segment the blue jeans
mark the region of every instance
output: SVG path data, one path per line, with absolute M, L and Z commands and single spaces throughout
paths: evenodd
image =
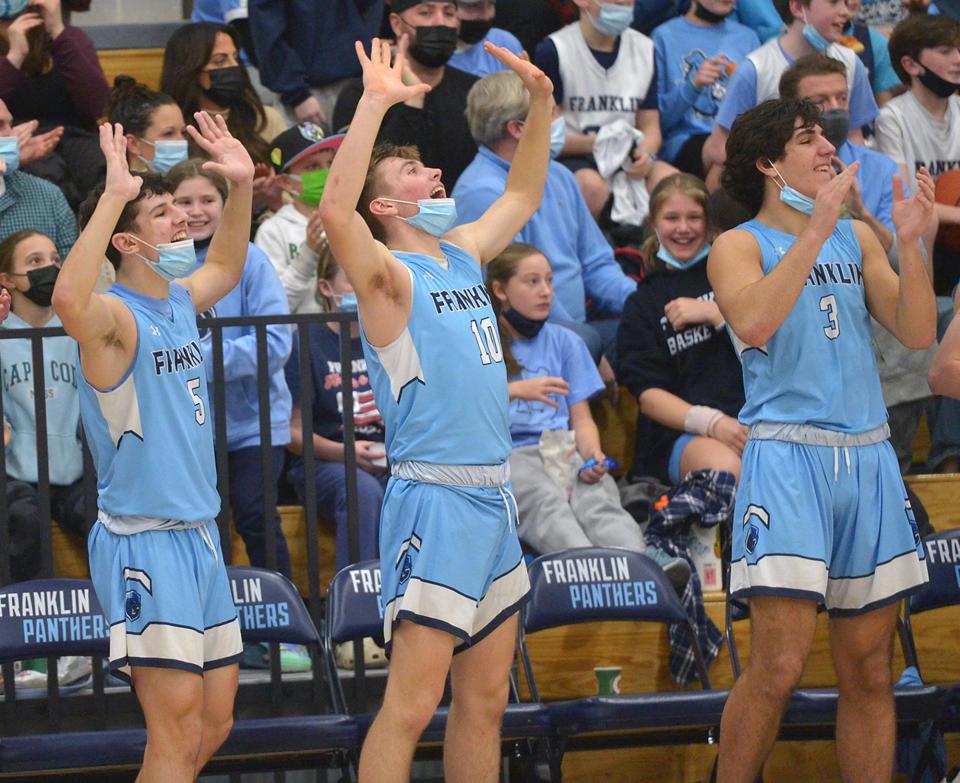
M 261 446 L 255 446 L 229 451 L 228 458 L 230 485 L 230 499 L 235 527 L 244 541 L 251 565 L 259 567 L 267 567 L 264 502 L 261 463 Z M 290 558 L 287 544 L 281 528 L 279 515 L 274 507 L 271 511 L 276 527 L 276 570 L 289 578 L 291 574 Z M 273 447 L 273 481 L 275 487 L 284 466 L 284 447 Z
M 317 493 L 318 514 L 334 520 L 336 535 L 336 571 L 352 563 L 348 548 L 348 526 L 345 463 L 317 460 L 313 466 Z M 377 558 L 380 515 L 388 475 L 374 475 L 362 469 L 356 469 L 357 494 L 357 524 L 359 544 L 359 561 Z M 301 503 L 305 503 L 305 464 L 299 460 L 290 470 L 288 476 L 297 493 Z

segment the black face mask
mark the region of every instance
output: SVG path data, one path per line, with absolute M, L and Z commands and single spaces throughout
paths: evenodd
M 445 65 L 456 50 L 457 38 L 457 28 L 441 25 L 435 26 L 420 26 L 415 28 L 415 37 L 409 48 L 410 56 L 419 63 L 428 68 L 436 68 Z
M 41 268 L 31 270 L 25 275 L 30 285 L 29 290 L 21 291 L 25 297 L 39 306 L 48 308 L 51 304 L 53 291 L 60 269 L 55 265 L 49 265 Z
M 474 44 L 479 42 L 484 39 L 489 32 L 492 26 L 492 21 L 488 20 L 461 20 L 459 38 L 467 44 Z
M 204 239 L 198 240 L 194 240 L 194 247 L 196 251 L 207 249 L 212 241 L 214 235 L 212 233 L 210 236 Z
M 924 72 L 918 78 L 922 84 L 939 98 L 947 98 L 956 93 L 960 88 L 960 84 L 950 82 L 934 73 L 928 68 L 919 63 L 924 68 Z
M 239 103 L 247 83 L 243 67 L 238 65 L 222 68 L 207 71 L 210 81 L 210 87 L 204 91 L 212 101 L 220 106 L 229 107 Z
M 705 8 L 701 3 L 697 2 L 694 6 L 694 16 L 699 19 L 709 24 L 718 24 L 724 21 L 729 14 L 718 14 Z
M 823 133 L 827 139 L 835 148 L 839 149 L 846 140 L 850 129 L 850 114 L 848 110 L 844 109 L 832 109 L 821 113 L 820 122 Z
M 504 310 L 504 315 L 506 319 L 515 330 L 523 337 L 527 339 L 532 339 L 538 335 L 547 319 L 539 320 L 534 320 L 522 315 L 516 310 L 511 308 Z

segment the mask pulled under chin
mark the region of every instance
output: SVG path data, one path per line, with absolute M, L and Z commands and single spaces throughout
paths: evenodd
M 546 322 L 546 319 L 539 320 L 531 319 L 521 314 L 516 309 L 510 308 L 504 310 L 504 316 L 508 322 L 520 335 L 526 339 L 532 339 L 538 335 Z
M 189 238 L 175 242 L 164 243 L 154 246 L 131 234 L 139 242 L 157 251 L 159 258 L 155 261 L 148 259 L 142 255 L 137 254 L 147 265 L 154 272 L 169 282 L 189 276 L 197 268 L 198 264 L 194 240 Z

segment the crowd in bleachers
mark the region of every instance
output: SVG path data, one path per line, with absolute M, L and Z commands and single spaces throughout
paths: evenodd
M 960 28 L 954 3 L 919 0 L 496 0 L 262 0 L 196 0 L 193 17 L 167 41 L 160 85 L 147 86 L 123 75 L 109 85 L 88 34 L 66 21 L 60 0 L 2 0 L 0 9 L 0 242 L 0 312 L 5 330 L 59 326 L 50 298 L 57 271 L 77 238 L 77 224 L 106 173 L 95 130 L 100 120 L 123 124 L 130 170 L 143 175 L 145 188 L 173 194 L 201 262 L 223 215 L 228 183 L 202 167 L 203 153 L 184 131 L 198 110 L 220 115 L 256 163 L 252 234 L 242 280 L 209 314 L 221 317 L 356 311 L 356 296 L 327 244 L 318 209 L 330 168 L 363 91 L 353 42 L 379 35 L 410 40 L 406 81 L 432 89 L 388 111 L 380 132 L 381 156 L 414 146 L 425 166 L 441 168 L 443 186 L 456 199 L 459 223 L 475 220 L 504 191 L 530 100 L 519 78 L 482 49 L 487 40 L 531 59 L 552 79 L 556 104 L 543 205 L 487 273 L 510 380 L 511 460 L 524 544 L 535 553 L 588 544 L 645 548 L 642 530 L 624 509 L 589 403 L 624 386 L 640 408 L 631 474 L 678 485 L 690 472 L 713 469 L 738 475 L 747 430 L 736 419 L 744 398 L 736 345 L 713 299 L 705 263 L 713 237 L 752 215 L 763 187 L 724 183 L 725 141 L 739 114 L 776 95 L 807 99 L 816 106 L 840 167 L 862 162 L 845 210 L 868 225 L 897 268 L 892 211 L 897 177 L 911 190 L 921 164 L 938 179 L 937 227 L 925 238 L 927 262 L 940 296 L 941 334 L 954 314 L 960 228 Z M 370 387 L 356 323 L 350 326 L 355 359 L 349 371 L 341 365 L 339 323 L 310 324 L 314 476 L 308 476 L 302 456 L 300 359 L 289 325 L 269 326 L 267 351 L 274 482 L 287 484 L 302 504 L 313 481 L 320 514 L 336 526 L 336 566 L 349 563 L 342 384 L 353 386 L 360 559 L 376 557 L 379 510 L 388 471 L 383 448 L 384 430 Z M 261 450 L 256 339 L 252 325 L 223 330 L 226 436 L 233 521 L 255 566 L 267 563 Z M 11 574 L 18 581 L 40 570 L 38 476 L 31 348 L 27 340 L 0 340 Z M 932 352 L 907 350 L 874 321 L 875 346 L 894 445 L 904 471 L 910 469 L 917 424 L 926 415 L 932 440 L 926 466 L 931 472 L 960 470 L 960 403 L 932 396 L 926 380 Z M 82 535 L 93 521 L 83 518 L 76 349 L 67 337 L 44 339 L 51 513 L 68 528 Z M 291 574 L 287 541 L 276 538 L 278 571 Z M 212 340 L 201 341 L 209 382 L 214 381 Z M 99 290 L 111 286 L 115 274 L 107 250 Z M 675 559 L 650 545 L 646 550 L 670 571 Z M 375 199 L 376 182 L 367 181 L 360 209 Z

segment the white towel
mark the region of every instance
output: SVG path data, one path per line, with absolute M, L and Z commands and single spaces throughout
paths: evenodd
M 643 132 L 637 129 L 621 118 L 601 128 L 595 140 L 593 153 L 599 172 L 609 185 L 613 196 L 611 218 L 615 223 L 641 226 L 649 211 L 649 196 L 644 179 L 632 179 L 626 173 L 633 163 L 631 152 L 636 144 L 641 143 L 645 137 Z

